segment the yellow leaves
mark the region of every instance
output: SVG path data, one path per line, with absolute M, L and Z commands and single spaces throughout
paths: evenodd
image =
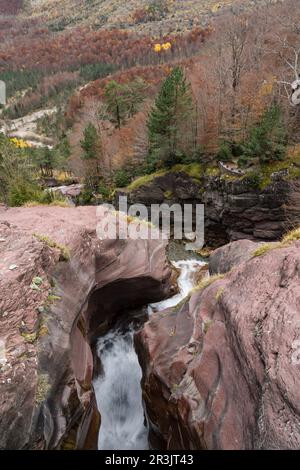
M 172 47 L 171 43 L 169 42 L 165 42 L 167 43 L 160 44 L 158 43 L 154 45 L 154 48 L 153 48 L 156 53 L 159 53 L 163 51 L 167 51 L 171 49 Z
M 269 79 L 264 81 L 264 82 L 262 85 L 259 93 L 261 97 L 270 95 L 273 91 L 274 87 L 274 85 L 276 82 L 276 76 L 275 78 L 274 76 Z
M 167 51 L 168 50 L 172 48 L 170 47 L 172 47 L 170 42 L 166 42 L 168 43 L 161 44 L 163 45 L 161 46 L 163 50 Z
M 215 4 L 211 7 L 211 11 L 214 13 L 218 12 L 222 7 L 222 3 L 219 2 Z
M 10 142 L 16 147 L 22 149 L 26 148 L 30 148 L 32 146 L 29 143 L 21 139 L 17 139 L 15 136 L 14 138 L 10 138 Z

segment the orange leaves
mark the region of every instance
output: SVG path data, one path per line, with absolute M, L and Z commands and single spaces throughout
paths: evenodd
M 0 44 L 0 54 L 5 54 L 6 62 L 0 64 L 0 70 L 9 69 L 31 68 L 46 69 L 51 67 L 51 71 L 64 70 L 80 66 L 84 64 L 104 62 L 128 67 L 133 66 L 137 63 L 144 64 L 157 63 L 156 54 L 162 54 L 167 57 L 170 50 L 175 57 L 178 52 L 183 53 L 187 57 L 194 52 L 204 40 L 208 31 L 198 28 L 185 34 L 164 37 L 155 45 L 151 37 L 121 30 L 101 30 L 95 31 L 83 27 L 79 27 L 54 34 L 34 24 L 28 25 L 23 24 L 20 30 L 10 28 L 9 32 L 10 40 L 1 51 Z M 1 20 L 0 22 L 0 38 L 1 36 Z M 36 34 L 37 30 L 41 34 Z M 22 35 L 22 41 L 19 40 Z

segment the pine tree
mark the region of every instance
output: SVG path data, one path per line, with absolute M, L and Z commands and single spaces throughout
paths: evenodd
M 93 190 L 97 188 L 99 182 L 100 176 L 100 163 L 102 159 L 103 155 L 103 151 L 101 139 L 95 127 L 92 123 L 88 123 L 88 124 L 84 130 L 83 139 L 80 143 L 83 150 L 82 160 L 84 161 L 85 166 L 85 170 L 86 184 L 89 189 Z
M 109 82 L 105 89 L 105 96 L 108 110 L 111 116 L 111 120 L 115 125 L 119 130 L 124 123 L 126 118 L 127 104 L 127 96 L 125 87 L 113 80 Z
M 161 160 L 163 164 L 169 166 L 178 161 L 178 155 L 183 152 L 186 143 L 190 138 L 190 144 L 192 139 L 191 133 L 192 129 L 192 122 L 194 115 L 194 106 L 191 88 L 187 82 L 182 68 L 176 67 L 166 79 L 163 84 L 153 107 L 150 113 L 148 121 L 149 145 L 149 155 L 151 163 L 154 166 Z
M 52 177 L 53 175 L 53 170 L 54 160 L 52 151 L 47 147 L 45 147 L 44 152 L 44 168 L 46 176 Z
M 276 104 L 267 109 L 262 117 L 261 122 L 251 130 L 249 139 L 243 146 L 243 158 L 246 162 L 251 159 L 257 159 L 260 163 L 264 163 L 284 159 L 287 143 L 287 132 L 284 126 L 280 107 Z
M 105 97 L 108 111 L 110 114 L 110 121 L 119 129 L 125 124 L 127 119 L 131 117 L 139 110 L 139 105 L 145 100 L 145 92 L 147 88 L 147 84 L 142 79 L 138 78 L 131 83 L 125 84 L 120 84 L 113 80 L 108 83 L 105 89 Z
M 54 152 L 55 164 L 55 168 L 59 170 L 65 171 L 67 174 L 68 168 L 68 160 L 71 155 L 71 148 L 70 143 L 67 137 L 68 136 L 63 136 L 59 143 L 58 144 L 55 148 Z
M 53 175 L 53 169 L 55 164 L 54 157 L 54 152 L 50 149 L 47 147 L 44 148 L 39 150 L 36 156 L 35 160 L 36 164 L 38 164 L 40 168 L 41 176 L 44 177 L 52 177 Z
M 99 140 L 96 128 L 95 127 L 92 123 L 88 123 L 84 130 L 83 136 L 83 140 L 81 140 L 81 146 L 84 152 L 82 158 L 87 160 L 96 159 L 97 159 L 97 153 L 99 146 Z

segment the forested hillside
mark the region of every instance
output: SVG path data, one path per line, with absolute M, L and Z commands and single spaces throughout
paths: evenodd
M 198 460 L 197 450 L 289 450 L 300 449 L 300 287 L 300 0 L 0 0 L 0 450 L 68 450 L 67 459 L 77 467 L 87 462 L 90 454 L 70 450 L 95 450 L 95 465 L 122 465 L 136 469 L 161 463 L 171 467 L 203 463 L 203 452 Z M 27 465 L 22 453 L 19 466 Z M 286 451 L 281 461 L 289 464 Z M 10 466 L 16 454 L 9 453 Z M 236 463 L 235 453 L 228 457 Z
M 7 137 L 2 137 L 7 153 L 12 145 L 14 152 L 26 153 L 32 182 L 38 177 L 58 175 L 86 183 L 85 203 L 97 194 L 107 199 L 117 186 L 126 186 L 135 178 L 178 165 L 200 165 L 202 173 L 219 174 L 218 161 L 227 162 L 229 166 L 252 178 L 254 186 L 266 185 L 274 171 L 288 172 L 288 177 L 293 178 L 299 174 L 299 111 L 298 103 L 300 38 L 298 24 L 300 5 L 296 0 L 248 2 L 183 2 L 155 0 L 151 2 L 136 1 L 124 2 L 65 1 L 12 3 L 2 2 L 0 62 L 0 78 L 7 84 L 7 104 L 2 110 L 2 128 Z M 31 190 L 25 201 L 33 197 Z M 18 140 L 5 142 L 9 137 Z

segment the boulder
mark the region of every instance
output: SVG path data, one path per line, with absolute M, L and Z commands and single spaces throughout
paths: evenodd
M 209 271 L 211 275 L 220 274 L 228 273 L 231 269 L 239 264 L 252 258 L 254 253 L 257 248 L 263 244 L 244 239 L 234 242 L 228 244 L 215 250 L 209 257 Z
M 60 193 L 61 196 L 71 199 L 78 197 L 82 192 L 84 188 L 84 184 L 73 184 L 69 185 L 61 186 L 57 187 L 53 187 L 51 188 L 51 192 L 57 193 L 56 192 Z
M 94 340 L 113 320 L 131 308 L 138 308 L 149 302 L 160 300 L 169 294 L 171 271 L 165 257 L 165 240 L 100 240 L 96 235 L 97 224 L 104 216 L 104 209 L 92 207 L 67 208 L 43 206 L 31 208 L 0 209 L 0 449 L 97 449 L 97 438 L 100 421 L 92 383 L 93 373 L 93 360 L 92 349 Z
M 154 447 L 168 450 L 221 449 L 300 449 L 300 241 L 285 247 L 271 250 L 264 255 L 251 258 L 240 263 L 228 275 L 212 278 L 210 284 L 194 293 L 176 308 L 154 314 L 135 338 L 136 347 L 143 370 L 143 395 L 151 431 L 151 442 Z M 227 247 L 228 253 L 234 247 Z

